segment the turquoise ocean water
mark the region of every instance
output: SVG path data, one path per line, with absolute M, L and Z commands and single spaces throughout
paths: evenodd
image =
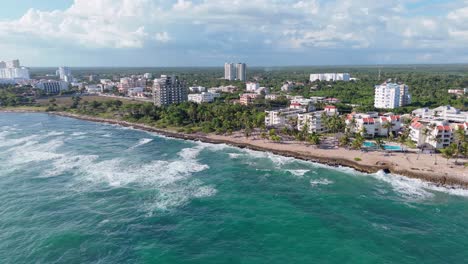
M 368 175 L 344 168 L 334 168 L 260 152 L 239 149 L 223 145 L 216 145 L 172 139 L 131 129 L 41 114 L 0 114 L 0 263 L 278 263 L 466 263 L 468 259 L 468 191 L 437 187 L 420 181 L 380 173 Z

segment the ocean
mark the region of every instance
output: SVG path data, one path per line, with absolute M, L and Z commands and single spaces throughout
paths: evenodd
M 468 259 L 468 190 L 439 187 L 419 180 L 381 173 L 365 174 L 346 168 L 337 168 L 261 152 L 220 145 L 174 139 L 138 130 L 44 114 L 0 113 L 0 263 L 287 263 L 465 263 Z

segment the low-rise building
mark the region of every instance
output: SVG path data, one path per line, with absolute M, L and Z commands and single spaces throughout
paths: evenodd
M 61 92 L 61 91 L 65 91 L 68 90 L 69 85 L 68 83 L 64 81 L 48 80 L 41 80 L 35 84 L 35 88 L 42 90 L 46 93 L 51 94 L 57 94 Z
M 414 119 L 410 127 L 410 136 L 411 140 L 415 142 L 418 147 L 427 147 L 429 146 L 433 148 L 439 149 L 447 147 L 452 143 L 454 138 L 453 133 L 454 129 L 450 126 L 448 122 L 444 121 L 423 121 L 416 119 Z
M 468 122 L 468 112 L 463 112 L 456 108 L 449 106 L 441 106 L 433 109 L 425 108 L 416 109 L 412 113 L 414 116 L 429 120 L 438 120 L 452 122 L 461 123 Z
M 339 115 L 339 112 L 337 107 L 332 105 L 328 105 L 324 107 L 324 112 L 329 116 Z
M 341 102 L 341 100 L 337 98 L 325 98 L 323 101 L 323 102 L 331 104 L 336 104 Z
M 278 100 L 280 96 L 281 95 L 275 94 L 267 94 L 266 96 L 265 94 L 265 99 L 268 100 Z
M 260 96 L 259 94 L 253 93 L 245 93 L 240 95 L 240 104 L 244 105 L 248 105 L 252 103 L 256 98 Z
M 315 111 L 315 106 L 311 99 L 299 98 L 295 99 L 291 99 L 289 108 L 296 109 L 303 109 L 307 112 L 311 111 Z
M 317 112 L 301 113 L 298 114 L 297 127 L 298 130 L 301 131 L 304 129 L 304 126 L 307 126 L 307 131 L 309 134 L 316 133 L 322 133 L 327 132 L 327 129 L 322 122 L 323 115 L 327 114 L 323 111 L 315 111 Z
M 249 92 L 255 92 L 258 88 L 259 90 L 260 86 L 259 83 L 255 82 L 247 82 L 246 85 L 246 91 Z
M 401 116 L 397 115 L 382 116 L 378 116 L 378 113 L 374 112 L 367 113 L 363 113 L 359 114 L 353 113 L 348 115 L 345 122 L 350 132 L 356 133 L 360 133 L 366 137 L 387 136 L 391 133 L 395 136 L 401 130 L 402 126 L 402 121 Z
M 144 94 L 144 88 L 142 87 L 134 87 L 132 88 L 128 88 L 127 93 L 128 96 L 131 97 L 145 97 Z
M 226 93 L 232 93 L 238 90 L 237 86 L 229 85 L 227 86 L 213 87 L 208 89 L 208 92 L 215 93 L 223 92 Z
M 295 86 L 293 82 L 290 82 L 288 81 L 284 83 L 281 88 L 281 91 L 287 92 L 291 91 L 294 87 Z
M 302 109 L 297 109 L 285 108 L 283 109 L 265 111 L 266 115 L 265 116 L 265 126 L 268 127 L 282 127 L 288 125 L 288 122 L 290 119 L 297 118 L 297 115 L 305 112 L 305 110 L 301 108 Z
M 350 74 L 348 73 L 312 73 L 314 74 L 310 74 L 310 80 L 311 82 L 318 81 L 349 81 L 350 79 Z
M 206 92 L 206 87 L 200 86 L 191 86 L 193 87 L 189 87 L 189 91 L 193 93 L 197 93 Z
M 102 93 L 103 91 L 103 85 L 86 85 L 85 88 L 86 92 L 90 94 L 95 94 Z
M 206 103 L 213 102 L 215 98 L 221 97 L 219 93 L 201 92 L 203 93 L 195 94 L 189 94 L 188 97 L 188 101 L 194 102 L 199 104 L 202 103 Z

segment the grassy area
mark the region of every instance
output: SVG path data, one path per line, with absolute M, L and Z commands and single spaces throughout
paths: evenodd
M 45 111 L 47 107 L 45 106 L 17 106 L 15 107 L 0 107 L 0 110 L 7 111 L 28 111 L 43 112 Z
M 91 101 L 103 102 L 113 100 L 118 100 L 122 101 L 123 104 L 136 103 L 142 102 L 140 101 L 129 99 L 115 98 L 111 97 L 99 96 L 82 96 L 81 99 L 81 103 L 86 102 L 93 102 Z M 72 97 L 66 97 L 54 96 L 56 97 L 52 97 L 37 99 L 36 102 L 40 105 L 48 105 L 50 99 L 55 98 L 56 100 L 56 104 L 60 106 L 64 106 L 69 107 L 72 105 Z

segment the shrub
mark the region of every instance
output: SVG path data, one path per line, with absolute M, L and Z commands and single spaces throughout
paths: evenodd
M 362 161 L 362 159 L 358 157 L 355 157 L 354 160 L 357 161 Z

